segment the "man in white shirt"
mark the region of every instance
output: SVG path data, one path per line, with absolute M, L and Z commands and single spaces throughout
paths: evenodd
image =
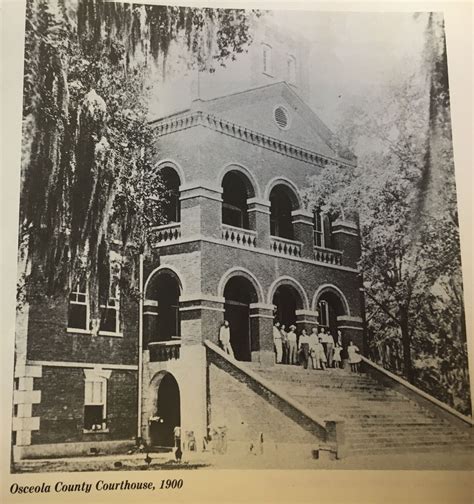
M 273 326 L 273 338 L 274 346 L 276 354 L 276 363 L 282 363 L 283 348 L 282 343 L 282 336 L 280 330 L 280 324 L 279 322 L 275 322 Z
M 233 358 L 234 358 L 234 354 L 231 346 L 230 339 L 230 331 L 229 322 L 225 319 L 224 322 L 220 329 L 219 336 L 219 340 L 223 350 Z
M 296 332 L 295 334 L 296 327 L 295 325 L 291 325 L 289 329 L 290 329 L 287 336 L 288 336 L 289 355 L 289 364 L 296 364 L 297 350 L 297 341 Z
M 319 364 L 317 360 L 317 348 L 319 341 L 316 327 L 313 327 L 311 333 L 308 338 L 309 340 L 309 348 L 310 356 L 312 363 L 312 368 L 315 369 L 319 369 Z

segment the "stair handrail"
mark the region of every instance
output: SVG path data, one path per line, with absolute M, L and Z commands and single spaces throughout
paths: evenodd
M 361 355 L 362 361 L 369 366 L 386 377 L 404 387 L 417 396 L 434 405 L 442 410 L 450 416 L 454 417 L 466 424 L 470 427 L 474 427 L 474 419 L 463 414 L 439 400 L 428 393 L 420 389 L 406 380 L 377 364 L 366 357 Z

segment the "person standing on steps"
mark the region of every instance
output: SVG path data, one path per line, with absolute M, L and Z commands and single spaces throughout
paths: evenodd
M 290 325 L 288 334 L 289 356 L 289 364 L 296 364 L 297 350 L 297 338 L 295 330 L 296 330 L 296 326 L 294 325 Z
M 331 367 L 337 368 L 341 368 L 342 366 L 342 359 L 341 355 L 342 349 L 342 345 L 338 342 L 337 341 L 334 347 L 333 362 L 333 366 Z
M 309 353 L 309 344 L 310 340 L 305 329 L 303 329 L 299 339 L 299 349 L 300 361 L 303 365 L 304 369 L 308 369 Z
M 320 330 L 318 336 L 323 346 L 325 355 L 327 356 L 327 336 L 324 327 L 320 327 Z
M 347 349 L 349 360 L 350 365 L 353 372 L 358 372 L 361 360 L 361 357 L 359 349 L 351 340 Z
M 287 336 L 286 326 L 282 323 L 280 330 L 282 341 L 282 363 L 287 364 L 288 364 L 289 360 L 288 359 L 289 355 L 288 334 Z
M 309 353 L 311 360 L 312 366 L 312 370 L 319 369 L 317 359 L 317 351 L 319 340 L 318 341 L 317 328 L 313 326 L 311 333 L 308 338 L 309 338 Z
M 234 358 L 234 354 L 230 341 L 230 329 L 229 322 L 225 319 L 220 329 L 219 336 L 219 341 L 224 351 L 233 358 Z
M 327 366 L 329 367 L 333 367 L 333 360 L 334 342 L 334 338 L 330 332 L 326 333 L 326 348 Z
M 280 323 L 276 320 L 273 326 L 273 337 L 274 347 L 276 355 L 276 362 L 277 364 L 282 363 L 283 350 L 282 343 L 282 336 L 280 330 Z
M 338 329 L 337 332 L 336 341 L 339 345 L 341 348 L 343 345 L 343 337 L 342 333 L 340 329 Z
M 316 357 L 318 369 L 326 370 L 326 356 L 324 348 L 321 337 L 318 337 L 318 341 L 316 349 Z

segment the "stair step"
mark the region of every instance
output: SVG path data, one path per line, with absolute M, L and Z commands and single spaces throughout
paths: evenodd
M 473 448 L 474 442 L 471 430 L 458 429 L 446 421 L 441 419 L 415 402 L 369 376 L 344 370 L 336 369 L 317 371 L 296 366 L 278 365 L 270 368 L 251 363 L 250 367 L 256 372 L 321 418 L 336 416 L 344 417 L 346 439 L 351 452 L 365 454 L 389 452 L 394 453 L 402 453 L 457 450 L 468 450 Z

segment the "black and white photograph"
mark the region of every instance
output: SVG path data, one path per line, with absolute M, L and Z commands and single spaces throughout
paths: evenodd
M 99 0 L 26 0 L 21 133 L 21 165 L 14 168 L 19 177 L 18 240 L 17 281 L 12 387 L 6 405 L 11 408 L 10 474 L 142 471 L 174 470 L 179 476 L 168 484 L 179 490 L 182 474 L 220 469 L 284 470 L 473 470 L 473 424 L 451 114 L 449 54 L 443 11 L 357 12 L 182 6 Z M 65 484 L 56 492 L 76 491 Z M 23 492 L 19 481 L 10 493 Z

